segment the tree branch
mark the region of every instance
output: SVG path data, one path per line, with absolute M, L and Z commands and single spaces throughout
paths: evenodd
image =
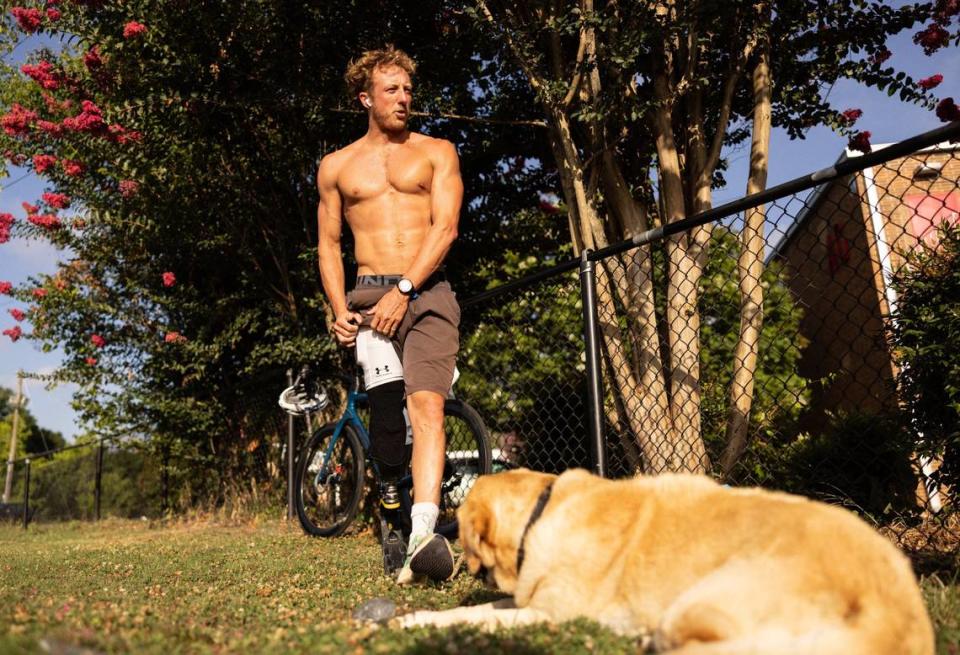
M 737 83 L 750 56 L 756 44 L 756 38 L 751 38 L 737 58 L 731 65 L 731 70 L 725 82 L 717 126 L 703 170 L 697 173 L 701 176 L 712 173 L 719 161 L 724 138 L 732 108 L 732 103 Z
M 581 26 L 578 49 L 574 65 L 574 71 L 567 94 L 561 102 L 561 106 L 565 108 L 569 106 L 575 97 L 579 89 L 582 79 L 582 71 L 585 55 L 587 48 L 587 30 L 585 26 Z
M 425 112 L 410 112 L 411 116 L 430 118 L 461 121 L 471 123 L 497 125 L 547 128 L 546 122 L 541 120 L 515 120 L 495 119 L 447 113 L 443 113 L 433 114 Z M 366 111 L 355 109 L 333 108 L 329 108 L 325 110 L 334 113 L 366 115 Z
M 536 72 L 533 67 L 532 63 L 525 58 L 522 53 L 519 46 L 507 28 L 503 30 L 504 37 L 511 51 L 526 75 L 535 93 L 544 101 L 549 100 L 546 94 L 546 84 Z M 497 26 L 497 22 L 490 10 L 487 4 L 486 0 L 477 0 L 477 3 L 487 21 L 493 26 Z M 506 19 L 502 22 L 509 23 Z

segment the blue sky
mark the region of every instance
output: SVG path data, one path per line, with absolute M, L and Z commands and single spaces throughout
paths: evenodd
M 847 82 L 840 82 L 830 92 L 830 99 L 838 109 L 857 107 L 865 111 L 856 128 L 871 131 L 873 144 L 899 141 L 942 125 L 932 112 L 900 101 L 885 94 Z M 771 141 L 771 158 L 768 184 L 772 186 L 831 164 L 844 151 L 845 139 L 825 128 L 811 129 L 804 140 L 791 141 L 782 131 L 775 130 Z M 887 47 L 894 53 L 889 62 L 917 79 L 941 72 L 945 82 L 936 90 L 939 97 L 951 96 L 960 101 L 960 59 L 955 48 L 942 51 L 928 58 L 911 41 L 912 32 L 893 38 Z M 12 239 L 9 243 L 0 245 L 0 280 L 23 283 L 28 276 L 54 272 L 56 259 L 64 255 L 43 242 Z M 81 431 L 69 402 L 74 387 L 67 385 L 48 390 L 39 382 L 27 380 L 30 408 L 42 426 L 62 432 L 70 439 Z M 17 370 L 45 373 L 53 371 L 61 361 L 62 352 L 42 353 L 34 343 L 24 339 L 13 344 L 7 337 L 0 337 L 0 386 L 15 388 Z M 0 212 L 10 212 L 19 218 L 23 218 L 22 201 L 35 202 L 46 188 L 43 181 L 24 170 L 12 168 L 8 178 L 0 181 Z M 728 187 L 715 193 L 715 205 L 738 198 L 744 193 L 748 152 L 746 147 L 730 154 L 730 169 L 727 174 Z M 0 296 L 0 330 L 10 327 L 15 323 L 8 313 L 9 309 L 23 306 L 7 296 Z M 22 45 L 14 55 L 21 60 L 30 50 Z

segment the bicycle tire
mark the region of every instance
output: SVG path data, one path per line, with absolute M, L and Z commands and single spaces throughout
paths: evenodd
M 306 442 L 300 452 L 294 478 L 294 500 L 299 521 L 305 533 L 318 537 L 333 537 L 342 534 L 354 519 L 358 510 L 364 486 L 365 466 L 364 451 L 352 425 L 345 424 L 326 465 L 328 470 L 321 474 L 324 455 L 335 430 L 335 424 L 330 423 L 318 428 Z
M 455 539 L 458 535 L 458 524 L 456 518 L 456 511 L 462 504 L 477 478 L 492 472 L 492 453 L 487 430 L 479 414 L 469 404 L 457 399 L 446 399 L 444 407 L 444 424 L 447 457 L 441 489 L 440 512 L 435 531 L 450 539 Z

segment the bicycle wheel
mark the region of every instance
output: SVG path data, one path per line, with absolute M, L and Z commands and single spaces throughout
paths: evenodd
M 449 399 L 445 401 L 444 414 L 444 427 L 446 439 L 446 461 L 441 489 L 440 512 L 435 531 L 450 539 L 456 538 L 458 530 L 456 511 L 462 504 L 467 494 L 479 476 L 492 472 L 492 456 L 487 431 L 479 414 L 472 407 L 459 400 Z
M 343 533 L 355 516 L 359 506 L 364 484 L 364 458 L 362 446 L 352 426 L 347 423 L 330 449 L 336 424 L 327 424 L 316 430 L 304 446 L 299 455 L 294 481 L 294 492 L 295 504 L 299 520 L 304 531 L 311 536 L 333 537 Z

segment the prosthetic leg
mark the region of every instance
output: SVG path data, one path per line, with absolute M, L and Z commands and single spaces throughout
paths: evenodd
M 396 483 L 405 474 L 409 464 L 408 425 L 405 415 L 402 365 L 393 344 L 387 337 L 366 327 L 361 327 L 357 335 L 356 346 L 357 363 L 362 367 L 371 414 L 370 422 L 371 455 L 378 470 L 380 481 L 380 514 L 384 569 L 386 575 L 393 575 L 404 563 L 406 544 L 400 524 L 400 501 Z

